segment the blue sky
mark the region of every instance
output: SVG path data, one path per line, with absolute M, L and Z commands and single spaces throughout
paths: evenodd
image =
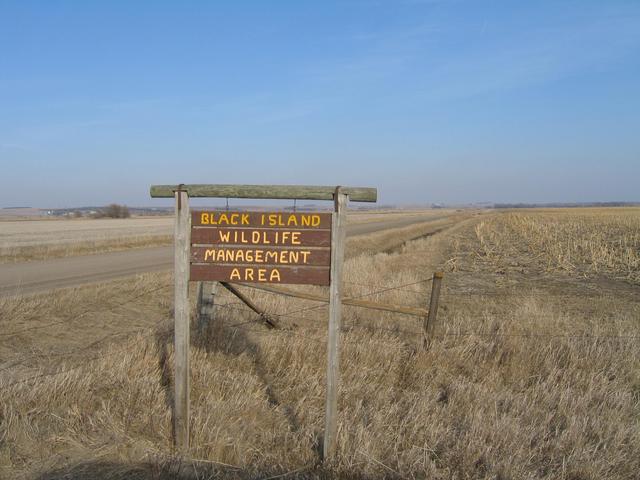
M 98 205 L 114 201 L 135 205 L 159 204 L 148 197 L 148 186 L 157 183 L 277 183 L 376 186 L 382 203 L 465 202 L 638 201 L 640 172 L 640 1 L 473 1 L 439 0 L 312 2 L 124 2 L 0 1 L 0 206 L 28 205 L 43 207 Z

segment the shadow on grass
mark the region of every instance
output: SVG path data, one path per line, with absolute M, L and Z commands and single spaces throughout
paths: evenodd
M 225 322 L 221 315 L 214 315 L 205 322 L 198 318 L 198 325 L 192 325 L 191 348 L 201 350 L 210 353 L 214 352 L 223 353 L 226 357 L 233 358 L 246 353 L 251 357 L 256 375 L 264 386 L 268 401 L 270 406 L 279 410 L 286 419 L 292 431 L 301 431 L 302 427 L 294 411 L 289 405 L 281 403 L 275 390 L 269 379 L 269 374 L 259 345 L 251 339 L 243 328 L 238 328 Z M 166 405 L 173 413 L 174 409 L 174 389 L 173 372 L 174 368 L 169 357 L 169 346 L 173 339 L 173 329 L 171 325 L 169 328 L 158 332 L 155 339 L 158 353 L 158 363 L 161 373 L 161 381 L 165 396 Z M 322 438 L 319 431 L 314 437 L 309 446 L 314 452 L 318 463 L 322 456 Z M 260 331 L 265 326 L 258 323 L 248 322 L 242 326 L 251 325 L 252 329 Z M 174 437 L 174 424 L 172 420 L 172 437 Z
M 204 350 L 208 353 L 215 352 L 220 352 L 229 357 L 234 357 L 243 354 L 247 354 L 251 357 L 256 375 L 264 386 L 268 401 L 270 406 L 279 410 L 285 417 L 292 431 L 301 431 L 302 427 L 291 406 L 281 402 L 277 393 L 270 380 L 268 370 L 260 346 L 248 336 L 245 329 L 235 327 L 224 322 L 221 315 L 215 315 L 198 327 L 197 334 L 191 338 L 193 348 Z M 321 441 L 319 437 L 314 439 L 312 447 L 319 461 L 321 456 Z M 249 326 L 253 330 L 259 332 L 266 327 L 258 322 L 247 322 L 244 326 Z
M 370 480 L 387 477 L 383 476 L 377 477 L 359 475 L 356 471 L 339 473 L 321 466 L 311 467 L 304 467 L 289 471 L 273 469 L 255 469 L 241 470 L 236 468 L 194 460 L 176 458 L 155 462 L 126 464 L 116 462 L 96 461 L 82 462 L 45 472 L 36 477 L 37 480 L 203 480 L 211 479 L 232 480 L 275 479 L 316 479 L 320 480 L 331 479 Z
M 114 462 L 96 461 L 83 462 L 46 472 L 37 477 L 37 480 L 148 480 L 193 480 L 216 479 L 241 480 L 255 478 L 266 478 L 280 475 L 276 472 L 247 472 L 232 468 L 213 465 L 196 461 L 181 461 L 176 459 L 157 463 L 147 463 L 127 464 Z M 294 473 L 290 478 L 296 478 Z

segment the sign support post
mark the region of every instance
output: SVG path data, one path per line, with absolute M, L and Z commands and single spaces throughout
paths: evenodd
M 325 425 L 323 444 L 323 461 L 330 461 L 335 455 L 337 431 L 337 401 L 339 385 L 339 346 L 342 310 L 342 270 L 344 257 L 346 212 L 348 196 L 341 192 L 341 187 L 337 187 L 334 195 L 335 211 L 332 217 L 332 251 L 330 269 L 329 314 L 327 360 L 327 379 Z
M 189 416 L 190 378 L 189 359 L 190 325 L 188 296 L 190 240 L 190 231 L 189 198 L 188 193 L 179 187 L 174 193 L 176 202 L 174 239 L 175 237 L 174 254 L 174 337 L 175 381 L 174 404 L 174 432 L 175 446 L 180 450 L 186 450 L 189 446 Z

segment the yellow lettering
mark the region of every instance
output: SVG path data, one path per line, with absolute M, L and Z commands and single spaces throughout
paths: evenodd
M 308 261 L 308 255 L 312 252 L 308 251 L 300 251 L 300 252 L 303 256 L 303 262 L 305 265 Z
M 254 281 L 253 269 L 249 268 L 245 268 L 245 281 L 250 280 Z
M 249 225 L 250 221 L 249 220 L 249 214 L 242 214 L 241 221 L 243 226 L 244 225 Z
M 301 243 L 299 239 L 300 232 L 292 232 L 291 235 L 291 243 L 295 245 L 300 245 Z
M 215 258 L 215 249 L 208 249 L 205 251 L 204 260 L 206 262 L 209 257 Z
M 264 269 L 258 269 L 258 281 L 263 282 L 267 281 L 266 280 L 266 270 Z
M 230 221 L 232 225 L 238 225 L 239 214 L 235 213 L 232 213 L 230 217 Z
M 219 235 L 220 239 L 223 243 L 228 243 L 230 239 L 230 233 L 232 233 L 228 231 L 226 232 L 219 231 Z
M 263 250 L 256 250 L 255 253 L 255 262 L 258 263 L 262 263 L 263 261 L 263 254 L 264 254 Z
M 287 256 L 288 251 L 284 250 L 283 250 L 281 251 L 280 252 L 279 259 L 279 263 L 288 263 L 286 254 Z
M 279 282 L 281 281 L 280 277 L 280 273 L 277 269 L 273 269 L 270 273 L 269 281 L 273 282 L 275 281 Z
M 298 220 L 296 215 L 289 215 L 288 221 L 287 222 L 287 226 L 293 225 L 298 226 Z
M 298 263 L 299 261 L 299 251 L 291 251 L 290 254 L 289 259 L 289 263 Z
M 272 252 L 268 251 L 266 252 L 265 253 L 265 263 L 270 263 L 270 258 L 273 263 L 277 262 L 278 254 L 277 252 Z
M 320 216 L 318 215 L 312 215 L 312 226 L 314 226 L 315 227 L 320 225 Z
M 241 278 L 239 270 L 236 268 L 234 268 L 231 273 L 230 276 L 230 280 L 241 280 Z
M 224 262 L 225 254 L 225 250 L 219 250 L 221 249 L 217 250 L 216 261 L 220 262 Z
M 276 226 L 277 222 L 277 215 L 273 214 L 272 214 L 268 216 L 269 221 L 269 225 L 272 226 Z
M 245 235 L 246 233 L 247 232 L 243 231 L 241 233 L 241 243 L 249 243 L 249 241 L 246 237 Z
M 311 222 L 311 217 L 307 215 L 303 215 L 302 214 L 301 221 L 302 226 L 310 226 Z
M 206 225 L 210 224 L 209 223 L 209 217 L 208 213 L 204 212 L 202 212 L 201 215 L 201 224 Z

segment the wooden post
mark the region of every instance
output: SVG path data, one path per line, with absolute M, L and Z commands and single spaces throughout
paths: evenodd
M 337 400 L 339 385 L 339 345 L 341 325 L 342 297 L 342 274 L 345 244 L 346 209 L 349 197 L 337 187 L 334 195 L 335 211 L 332 217 L 332 246 L 329 301 L 328 347 L 327 352 L 327 380 L 325 426 L 322 452 L 324 461 L 331 461 L 335 456 L 337 433 Z
M 189 402 L 190 384 L 189 351 L 190 335 L 188 295 L 189 269 L 190 234 L 189 198 L 186 191 L 179 189 L 175 193 L 176 206 L 175 217 L 174 273 L 175 290 L 174 295 L 174 313 L 175 383 L 174 406 L 174 439 L 176 447 L 180 450 L 186 450 L 189 446 Z
M 215 306 L 215 298 L 217 282 L 198 282 L 197 308 L 198 316 L 198 331 L 201 335 L 208 327 L 213 318 Z
M 428 315 L 424 321 L 424 340 L 423 347 L 428 348 L 433 338 L 433 333 L 436 325 L 440 291 L 443 276 L 443 272 L 435 272 L 433 276 L 432 287 Z

